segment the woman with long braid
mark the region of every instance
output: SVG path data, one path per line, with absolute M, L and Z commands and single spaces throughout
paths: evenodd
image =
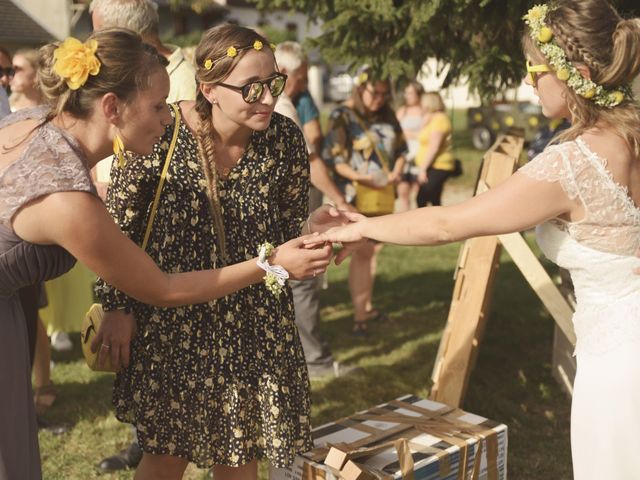
M 138 303 L 102 282 L 98 288 L 108 313 L 104 321 L 103 336 L 122 347 L 124 363 L 129 364 L 117 375 L 114 398 L 118 419 L 135 424 L 143 456 L 136 473 L 136 479 L 181 478 L 189 461 L 203 467 L 213 467 L 216 480 L 257 478 L 257 459 L 264 456 L 276 467 L 290 464 L 297 453 L 311 448 L 309 383 L 305 361 L 297 332 L 290 288 L 271 283 L 253 286 L 214 302 L 172 309 L 161 309 Z M 182 115 L 174 154 L 147 251 L 167 271 L 225 266 L 253 256 L 264 242 L 280 244 L 306 230 L 319 230 L 336 220 L 327 207 L 315 211 L 308 220 L 308 158 L 303 135 L 291 120 L 273 112 L 278 95 L 282 94 L 287 77 L 279 72 L 269 42 L 251 29 L 226 24 L 206 31 L 195 53 L 199 86 L 196 102 L 179 102 Z M 153 197 L 160 167 L 173 131 L 170 127 L 153 155 L 122 169 L 114 162 L 107 204 L 123 231 L 136 241 L 142 239 L 144 213 Z M 131 337 L 131 357 L 128 361 L 128 345 Z

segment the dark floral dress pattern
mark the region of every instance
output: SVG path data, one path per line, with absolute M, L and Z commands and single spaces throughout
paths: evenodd
M 135 425 L 144 452 L 181 456 L 203 468 L 219 463 L 235 467 L 266 456 L 273 466 L 290 465 L 297 453 L 311 449 L 309 380 L 296 326 L 291 290 L 288 286 L 277 299 L 260 283 L 216 301 L 177 308 L 157 308 L 139 303 L 100 280 L 96 289 L 107 311 L 128 306 L 134 312 L 137 324 L 129 367 L 117 375 L 113 399 L 118 419 Z M 258 244 L 268 240 L 277 245 L 299 235 L 307 214 L 309 169 L 305 144 L 301 132 L 291 120 L 274 113 L 268 130 L 253 133 L 243 157 L 219 185 L 229 264 L 256 257 Z M 165 272 L 179 272 L 223 266 L 217 250 L 214 226 L 195 137 L 181 122 L 176 148 L 161 197 L 147 251 Z M 123 231 L 140 245 L 173 130 L 170 126 L 152 156 L 131 159 L 123 169 L 113 164 L 107 206 Z

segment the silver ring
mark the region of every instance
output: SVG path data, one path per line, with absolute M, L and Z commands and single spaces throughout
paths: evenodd
M 110 349 L 111 347 L 112 346 L 103 343 L 101 346 L 107 349 Z

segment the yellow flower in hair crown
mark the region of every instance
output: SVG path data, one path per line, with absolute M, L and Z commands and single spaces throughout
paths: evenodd
M 615 89 L 608 89 L 583 76 L 581 72 L 569 61 L 565 52 L 557 43 L 554 38 L 553 31 L 547 25 L 545 20 L 552 7 L 546 4 L 533 6 L 523 18 L 529 29 L 529 34 L 554 71 L 558 79 L 564 82 L 578 94 L 584 98 L 592 101 L 599 106 L 614 107 L 626 100 L 632 100 L 631 88 L 627 85 L 621 86 Z
M 225 54 L 219 57 L 214 59 L 208 58 L 204 60 L 203 66 L 206 70 L 210 70 L 214 67 L 217 62 L 226 58 L 233 58 L 237 57 L 239 53 L 251 49 L 253 49 L 257 51 L 261 51 L 264 46 L 263 42 L 257 39 L 249 45 L 241 47 L 230 46 L 226 49 Z M 275 50 L 275 44 L 270 43 L 269 46 L 271 50 Z
M 94 76 L 98 74 L 100 70 L 101 64 L 96 55 L 98 44 L 96 40 L 91 39 L 84 43 L 72 37 L 68 37 L 54 52 L 54 69 L 55 73 L 65 80 L 66 83 L 71 90 L 76 90 L 85 84 L 90 74 Z

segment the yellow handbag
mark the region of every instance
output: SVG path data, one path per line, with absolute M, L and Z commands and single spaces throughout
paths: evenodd
M 390 183 L 383 187 L 377 188 L 371 187 L 354 182 L 356 192 L 355 201 L 355 207 L 362 214 L 371 216 L 388 214 L 393 213 L 395 206 L 395 186 Z M 386 156 L 378 147 L 369 130 L 359 117 L 355 113 L 355 118 L 369 140 L 377 155 L 384 173 L 389 175 L 388 160 Z
M 395 206 L 395 188 L 393 184 L 388 184 L 384 187 L 380 188 L 373 188 L 357 183 L 355 185 L 356 192 L 355 201 L 356 209 L 362 214 L 371 216 L 388 214 L 393 213 Z
M 100 330 L 101 324 L 104 317 L 104 312 L 102 304 L 96 303 L 90 307 L 83 320 L 81 330 L 81 344 L 84 357 L 89 368 L 94 371 L 115 372 L 111 362 L 111 358 L 108 354 L 102 366 L 98 365 L 98 352 L 91 352 L 91 343 Z M 159 182 L 149 216 L 141 249 L 145 250 L 149 239 L 158 204 L 168 169 L 175 147 L 180 126 L 180 122 L 181 116 L 179 108 L 175 104 L 170 104 L 175 113 L 175 118 L 173 135 L 161 174 Z

